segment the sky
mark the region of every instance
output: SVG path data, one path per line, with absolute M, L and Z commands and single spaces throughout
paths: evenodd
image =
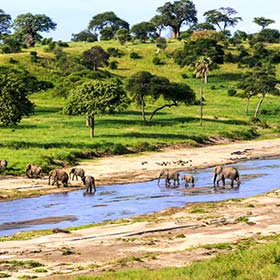
M 70 41 L 73 33 L 77 33 L 87 28 L 89 23 L 93 16 L 97 14 L 109 11 L 113 11 L 120 18 L 128 22 L 131 26 L 143 21 L 149 21 L 155 15 L 158 7 L 162 6 L 167 2 L 175 2 L 171 0 L 81 0 L 0 0 L 0 9 L 9 14 L 15 19 L 17 15 L 29 12 L 33 14 L 44 14 L 50 17 L 57 25 L 57 30 L 42 34 L 45 37 L 51 37 L 55 40 Z M 204 22 L 203 12 L 213 9 L 218 9 L 221 7 L 230 7 L 234 9 L 239 13 L 235 16 L 240 16 L 243 20 L 239 22 L 235 28 L 229 31 L 233 32 L 236 30 L 241 30 L 247 33 L 252 33 L 260 31 L 260 26 L 252 22 L 254 17 L 263 17 L 275 20 L 275 24 L 272 24 L 268 27 L 280 30 L 280 5 L 279 0 L 197 0 L 193 0 L 197 10 L 197 14 L 199 22 Z

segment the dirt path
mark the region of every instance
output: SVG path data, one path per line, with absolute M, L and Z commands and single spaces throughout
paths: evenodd
M 0 274 L 5 273 L 12 276 L 8 279 L 17 279 L 17 277 L 27 275 L 50 279 L 69 279 L 70 275 L 84 273 L 101 273 L 108 271 L 132 268 L 157 268 L 169 266 L 182 266 L 195 261 L 211 257 L 222 251 L 228 252 L 236 248 L 235 244 L 245 238 L 252 238 L 259 239 L 264 236 L 279 234 L 280 230 L 279 218 L 280 212 L 280 192 L 276 191 L 270 193 L 240 201 L 238 200 L 215 203 L 192 204 L 182 208 L 167 209 L 154 214 L 136 217 L 120 222 L 64 233 L 55 233 L 30 240 L 22 241 L 10 241 L 0 242 Z M 161 152 L 146 154 L 139 156 L 126 156 L 106 158 L 82 164 L 88 174 L 94 174 L 99 184 L 131 182 L 149 180 L 156 177 L 164 162 L 170 168 L 185 170 L 212 166 L 218 164 L 256 158 L 280 156 L 280 139 L 226 144 L 196 148 L 172 149 Z M 39 181 L 43 188 L 48 188 L 45 181 L 35 180 L 23 180 L 16 178 L 0 180 L 0 189 L 5 188 L 24 191 L 23 186 L 32 189 Z M 220 249 L 208 244 L 224 243 L 232 243 Z M 39 269 L 34 268 L 31 261 L 37 261 L 45 266 Z M 8 262 L 12 260 L 25 261 L 25 263 L 15 262 Z M 178 162 L 188 162 L 181 166 Z

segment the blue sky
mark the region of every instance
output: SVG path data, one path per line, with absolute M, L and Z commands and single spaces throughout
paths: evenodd
M 13 19 L 20 14 L 30 12 L 33 14 L 45 14 L 50 17 L 53 21 L 57 23 L 57 29 L 47 34 L 42 34 L 46 37 L 52 37 L 56 40 L 71 41 L 71 33 L 77 33 L 87 28 L 89 22 L 94 15 L 108 11 L 114 11 L 117 16 L 129 22 L 131 26 L 142 21 L 149 21 L 156 13 L 156 8 L 169 1 L 163 0 L 48 0 L 44 1 L 36 0 L 0 0 L 0 9 L 11 15 Z M 252 22 L 253 18 L 262 16 L 276 21 L 276 23 L 268 27 L 280 30 L 280 3 L 276 0 L 209 0 L 193 0 L 198 12 L 199 22 L 204 21 L 203 13 L 211 9 L 217 9 L 221 7 L 232 7 L 239 13 L 236 15 L 242 17 L 243 21 L 239 23 L 233 31 L 237 29 L 242 30 L 248 33 L 252 33 L 261 30 L 259 26 Z M 169 0 L 170 3 L 175 1 Z

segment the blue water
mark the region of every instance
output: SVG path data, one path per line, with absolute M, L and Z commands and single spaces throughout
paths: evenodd
M 54 194 L 0 203 L 1 214 L 0 217 L 0 236 L 13 234 L 19 231 L 54 228 L 58 227 L 62 228 L 95 223 L 103 221 L 129 217 L 136 215 L 155 212 L 170 207 L 179 207 L 191 202 L 198 202 L 219 201 L 231 198 L 243 198 L 267 192 L 280 187 L 280 159 L 272 159 L 268 160 L 258 160 L 243 162 L 234 165 L 239 169 L 241 177 L 241 183 L 240 188 L 222 190 L 218 192 L 213 189 L 212 176 L 212 168 L 187 172 L 195 177 L 196 184 L 195 188 L 206 187 L 206 191 L 197 193 L 190 193 L 182 192 L 183 186 L 183 181 L 179 189 L 165 188 L 163 179 L 158 187 L 157 180 L 141 183 L 115 185 L 98 187 L 95 195 L 84 195 L 84 190 L 80 190 L 62 194 Z M 70 216 L 76 216 L 76 219 L 61 222 L 54 224 L 27 225 L 19 224 L 6 227 L 7 223 L 13 223 L 43 218 L 63 216 Z M 185 174 L 185 171 L 179 174 Z M 229 181 L 226 186 L 229 187 Z

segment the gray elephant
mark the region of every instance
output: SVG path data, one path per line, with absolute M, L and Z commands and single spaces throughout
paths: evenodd
M 86 176 L 82 178 L 82 180 L 84 184 L 86 187 L 86 192 L 88 193 L 92 193 L 92 189 L 94 189 L 94 194 L 96 191 L 95 180 L 93 176 Z
M 26 167 L 25 172 L 28 178 L 32 178 L 34 176 L 35 178 L 39 178 L 38 177 L 42 179 L 43 175 L 43 172 L 41 167 L 37 165 L 29 164 L 27 164 Z
M 158 177 L 158 184 L 159 186 L 160 179 L 163 178 L 165 179 L 165 185 L 166 187 L 170 186 L 170 180 L 173 180 L 173 186 L 179 186 L 179 177 L 180 175 L 178 171 L 170 171 L 167 169 L 162 169 Z
M 0 160 L 0 168 L 1 170 L 5 170 L 7 168 L 7 164 L 8 164 L 7 160 Z
M 84 169 L 78 168 L 72 168 L 69 173 L 70 178 L 71 180 L 71 173 L 72 175 L 72 179 L 73 181 L 75 176 L 77 181 L 78 179 L 78 175 L 83 181 L 84 176 L 85 178 L 85 173 Z
M 231 181 L 230 185 L 232 189 L 234 185 L 234 181 L 236 181 L 237 185 L 238 188 L 240 184 L 240 179 L 239 172 L 237 169 L 237 168 L 230 166 L 216 166 L 213 171 L 213 175 L 214 187 L 219 187 L 219 183 L 222 179 L 223 185 L 223 189 L 225 186 L 225 180 L 226 178 L 231 180 Z M 219 174 L 219 176 L 217 181 L 216 183 L 216 179 Z
M 193 188 L 195 186 L 194 181 L 195 181 L 193 176 L 191 175 L 185 175 L 181 177 L 182 181 L 183 179 L 185 183 L 185 187 L 188 187 L 189 183 L 191 183 Z
M 68 185 L 69 176 L 68 175 L 66 171 L 62 169 L 54 169 L 49 172 L 49 179 L 48 183 L 50 186 L 50 181 L 52 177 L 53 181 L 52 184 L 53 186 L 56 182 L 57 187 L 59 187 L 59 182 L 60 180 L 64 187 L 67 187 Z

